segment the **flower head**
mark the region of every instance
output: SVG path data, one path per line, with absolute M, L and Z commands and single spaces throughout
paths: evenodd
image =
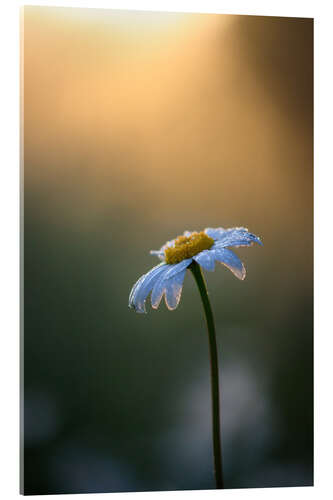
M 129 298 L 129 307 L 134 308 L 136 312 L 146 313 L 145 302 L 150 292 L 152 308 L 157 309 L 164 295 L 168 309 L 173 310 L 178 306 L 181 296 L 186 271 L 194 259 L 202 268 L 208 271 L 215 271 L 215 261 L 222 263 L 234 273 L 236 277 L 242 280 L 245 278 L 246 272 L 244 265 L 234 252 L 227 247 L 251 246 L 255 242 L 262 244 L 259 238 L 243 227 L 226 229 L 220 228 L 208 228 L 200 232 L 185 231 L 182 235 L 173 240 L 169 241 L 158 250 L 149 252 L 158 257 L 162 262 L 139 278 L 132 288 Z

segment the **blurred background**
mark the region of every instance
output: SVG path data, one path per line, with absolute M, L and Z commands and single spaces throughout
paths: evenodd
M 148 315 L 139 315 L 128 309 L 128 295 L 135 280 L 159 262 L 148 253 L 184 231 L 215 227 L 245 226 L 262 238 L 265 246 L 236 249 L 248 269 L 246 281 L 240 282 L 222 265 L 206 275 L 216 321 L 221 375 L 221 400 L 224 471 L 227 488 L 313 485 L 313 291 L 312 287 L 313 229 L 313 19 L 198 14 L 158 13 L 26 6 L 22 12 L 22 36 L 24 223 L 24 410 L 24 494 L 43 494 L 214 488 L 208 341 L 199 297 L 190 272 L 186 278 L 181 302 L 176 312 L 169 312 L 163 303 L 157 312 L 148 307 Z

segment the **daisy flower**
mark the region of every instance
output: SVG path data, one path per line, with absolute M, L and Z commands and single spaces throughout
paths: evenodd
M 153 308 L 157 309 L 164 295 L 167 307 L 172 310 L 178 306 L 180 300 L 186 269 L 190 269 L 197 284 L 205 313 L 209 343 L 211 375 L 212 421 L 213 452 L 214 458 L 214 471 L 217 489 L 224 489 L 220 419 L 218 358 L 214 318 L 202 269 L 212 272 L 215 268 L 215 261 L 220 262 L 233 272 L 237 278 L 244 280 L 246 272 L 243 263 L 229 247 L 250 246 L 254 243 L 262 244 L 259 238 L 244 227 L 226 229 L 220 228 L 207 228 L 200 232 L 185 231 L 182 235 L 173 240 L 169 241 L 158 250 L 150 252 L 157 256 L 162 262 L 140 278 L 133 286 L 129 298 L 129 307 L 134 308 L 136 312 L 146 313 L 145 304 L 147 297 L 151 292 L 151 303 Z
M 178 306 L 181 296 L 183 283 L 187 269 L 194 261 L 207 271 L 215 271 L 215 261 L 222 263 L 238 278 L 244 280 L 246 273 L 244 265 L 235 253 L 229 247 L 251 246 L 255 243 L 262 244 L 261 239 L 242 227 L 228 229 L 218 228 L 207 228 L 200 232 L 185 231 L 183 235 L 169 241 L 158 250 L 149 252 L 157 256 L 162 262 L 139 278 L 132 288 L 129 298 L 129 307 L 140 313 L 146 313 L 145 301 L 151 292 L 151 306 L 157 309 L 164 295 L 167 308 L 173 310 Z

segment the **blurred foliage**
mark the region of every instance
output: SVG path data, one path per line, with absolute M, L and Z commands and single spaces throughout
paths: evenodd
M 128 309 L 128 294 L 135 280 L 157 262 L 148 252 L 186 230 L 200 230 L 205 227 L 244 225 L 263 238 L 264 248 L 237 249 L 249 273 L 242 283 L 222 266 L 206 275 L 217 324 L 221 368 L 223 449 L 227 488 L 312 485 L 313 479 L 313 381 L 312 210 L 312 20 L 237 16 L 186 15 L 194 20 L 176 51 L 185 69 L 171 61 L 165 69 L 172 90 L 165 96 L 162 75 L 160 95 L 142 87 L 140 68 L 154 79 L 156 68 L 149 65 L 150 44 L 138 64 L 138 73 L 127 82 L 133 60 L 119 49 L 124 66 L 113 65 L 123 75 L 130 101 L 144 107 L 135 109 L 123 101 L 123 122 L 104 114 L 102 103 L 91 98 L 91 89 L 101 93 L 100 87 L 77 88 L 84 67 L 91 79 L 115 53 L 114 45 L 89 45 L 85 62 L 77 56 L 81 50 L 69 33 L 101 41 L 88 24 L 61 18 L 62 9 L 34 8 L 25 9 L 24 227 L 24 385 L 25 407 L 24 492 L 30 494 L 214 488 L 211 443 L 208 345 L 200 300 L 188 272 L 180 305 L 172 314 L 164 307 L 141 316 Z M 78 90 L 86 115 L 72 114 L 73 107 L 63 96 Z M 73 51 L 66 60 L 52 49 L 60 40 Z M 73 66 L 71 75 L 54 74 L 60 61 Z M 190 46 L 204 41 L 194 66 Z M 44 87 L 38 108 L 39 83 L 51 77 L 53 87 Z M 117 107 L 116 92 L 106 104 L 107 114 Z M 194 79 L 187 98 L 182 91 L 190 74 Z M 115 32 L 106 28 L 101 35 L 114 42 Z M 161 59 L 172 44 L 165 35 Z

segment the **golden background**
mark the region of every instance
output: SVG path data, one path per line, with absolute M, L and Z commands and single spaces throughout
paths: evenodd
M 128 293 L 138 277 L 157 263 L 148 253 L 184 231 L 215 227 L 245 226 L 263 239 L 264 247 L 238 250 L 247 268 L 247 279 L 240 283 L 223 266 L 206 275 L 218 326 L 223 385 L 239 382 L 225 409 L 225 483 L 231 487 L 312 485 L 312 299 L 313 175 L 313 19 L 142 12 L 42 7 L 25 7 L 22 13 L 22 140 L 24 191 L 25 307 L 25 365 L 26 437 L 25 489 L 27 493 L 48 493 L 212 488 L 209 424 L 209 389 L 192 397 L 200 425 L 207 420 L 205 445 L 195 442 L 199 427 L 187 436 L 181 426 L 189 416 L 187 398 L 197 383 L 208 384 L 207 346 L 200 306 L 193 283 L 186 277 L 181 304 L 173 314 L 163 307 L 142 317 L 127 309 Z M 243 423 L 233 435 L 231 422 L 250 378 L 255 396 L 247 395 L 249 416 L 258 402 L 266 408 L 262 422 Z M 36 440 L 36 428 L 46 426 L 48 414 L 55 427 Z M 263 424 L 266 439 L 263 445 L 248 442 L 249 436 L 261 434 Z M 175 450 L 181 435 L 183 451 Z

